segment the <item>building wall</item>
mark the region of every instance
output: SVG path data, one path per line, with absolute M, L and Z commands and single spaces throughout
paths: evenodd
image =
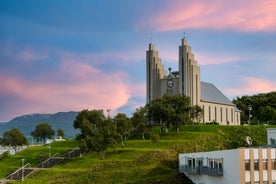
M 269 148 L 271 147 L 265 148 L 260 147 L 258 148 L 241 148 L 239 152 L 244 153 L 240 160 L 240 168 L 244 168 L 241 172 L 243 176 L 241 177 L 245 179 L 240 182 L 242 183 L 250 184 L 259 183 L 276 183 L 276 153 L 276 149 L 274 148 Z M 247 167 L 245 166 L 247 162 L 251 166 Z M 250 168 L 251 169 L 246 169 L 246 168 Z
M 179 154 L 179 161 L 180 173 L 181 171 L 181 166 L 184 166 L 186 161 L 185 157 L 204 158 L 208 157 L 209 158 L 215 158 L 219 159 L 222 158 L 223 162 L 223 176 L 212 176 L 201 174 L 200 175 L 196 174 L 190 174 L 186 173 L 187 176 L 196 184 L 220 184 L 224 183 L 228 184 L 238 184 L 240 180 L 239 157 L 239 153 L 237 149 L 232 149 L 234 150 L 225 150 L 219 151 L 205 152 L 193 153 L 183 154 Z
M 192 153 L 186 154 L 179 154 L 179 167 L 180 173 L 184 173 L 196 184 L 213 184 L 220 183 L 243 184 L 253 184 L 257 183 L 272 184 L 276 184 L 276 148 L 266 147 L 259 147 L 257 148 L 242 148 L 230 150 L 215 151 L 209 152 Z M 223 158 L 223 176 L 213 176 L 201 174 L 195 174 L 191 173 L 183 172 L 182 166 L 188 165 L 187 158 Z
M 236 113 L 235 111 L 235 107 L 234 105 L 226 104 L 213 103 L 211 102 L 201 101 L 201 108 L 202 108 L 204 112 L 202 121 L 203 123 L 208 122 L 213 122 L 213 121 L 217 122 L 222 125 L 240 125 L 240 120 L 239 113 Z

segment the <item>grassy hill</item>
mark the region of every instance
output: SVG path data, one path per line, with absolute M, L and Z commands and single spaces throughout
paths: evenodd
M 186 183 L 185 179 L 178 172 L 178 153 L 201 151 L 208 151 L 220 149 L 237 148 L 235 147 L 246 146 L 245 138 L 248 134 L 252 137 L 254 145 L 265 145 L 267 141 L 266 138 L 266 131 L 264 126 L 253 126 L 247 127 L 241 126 L 235 127 L 225 126 L 200 125 L 196 126 L 182 126 L 179 133 L 169 130 L 169 133 L 160 133 L 160 127 L 154 127 L 151 132 L 159 133 L 160 139 L 156 144 L 149 140 L 140 140 L 141 135 L 137 134 L 125 142 L 126 148 L 122 149 L 119 144 L 115 150 L 109 149 L 106 154 L 105 159 L 100 160 L 98 154 L 85 154 L 78 158 L 72 158 L 63 162 L 51 169 L 41 169 L 35 172 L 22 183 L 49 183 L 47 184 L 56 183 Z M 21 159 L 24 158 L 26 163 L 30 162 L 33 167 L 40 160 L 47 157 L 48 151 L 47 146 L 40 146 L 27 149 L 14 156 L 10 156 L 0 159 L 0 178 L 2 178 L 15 168 L 21 166 Z M 65 142 L 59 142 L 53 143 L 51 147 L 52 153 L 56 152 L 61 155 L 64 152 L 77 146 L 76 141 L 69 141 Z

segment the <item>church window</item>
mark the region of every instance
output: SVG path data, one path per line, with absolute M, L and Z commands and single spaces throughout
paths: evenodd
M 205 110 L 205 106 L 204 105 L 202 106 L 203 112 L 204 114 Z M 205 117 L 203 113 L 203 123 L 205 122 Z
M 211 106 L 209 106 L 209 123 L 211 120 Z
M 229 124 L 228 117 L 228 108 L 226 108 L 226 118 L 227 124 Z
M 233 109 L 231 109 L 231 121 L 233 124 Z
M 221 123 L 223 120 L 223 115 L 222 108 L 221 106 L 220 111 Z
M 217 123 L 217 108 L 215 106 L 215 120 Z
M 196 73 L 196 104 L 198 104 L 198 75 Z

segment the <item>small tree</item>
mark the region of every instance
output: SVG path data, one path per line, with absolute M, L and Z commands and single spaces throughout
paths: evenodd
M 58 130 L 57 128 L 57 136 L 63 138 L 64 138 L 64 133 L 63 129 L 59 128 Z
M 109 148 L 114 148 L 117 143 L 117 139 L 118 141 L 120 139 L 120 135 L 117 134 L 116 130 L 116 126 L 114 122 L 113 122 L 111 118 L 106 118 L 103 113 L 103 110 L 82 110 L 77 116 L 74 122 L 74 128 L 76 129 L 80 129 L 81 133 L 77 135 L 76 139 L 79 143 L 80 147 L 83 151 L 92 152 L 97 152 L 99 155 L 101 159 L 103 159 L 105 155 L 105 151 Z
M 46 143 L 46 139 L 52 139 L 55 133 L 55 132 L 48 123 L 41 123 L 39 124 L 38 124 L 33 132 L 31 132 L 31 134 L 37 142 L 39 141 L 43 141 L 44 145 Z
M 124 142 L 124 141 L 129 134 L 132 128 L 132 125 L 129 119 L 126 115 L 127 114 L 122 113 L 118 113 L 114 118 L 114 122 L 116 126 L 117 132 L 121 135 L 122 139 L 122 148 L 124 148 L 125 147 Z
M 3 146 L 12 146 L 16 153 L 17 151 L 18 146 L 28 145 L 28 142 L 26 138 L 18 129 L 15 128 L 9 131 L 5 131 L 3 134 L 2 142 Z
M 142 134 L 142 139 L 145 140 L 145 132 L 149 131 L 148 130 L 147 117 L 147 108 L 145 107 L 139 107 L 141 108 L 137 108 L 135 112 L 133 114 L 131 118 L 132 125 L 137 132 L 141 132 Z

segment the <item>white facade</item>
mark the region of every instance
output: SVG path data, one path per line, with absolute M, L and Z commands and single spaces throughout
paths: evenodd
M 276 149 L 271 147 L 265 148 L 260 147 L 258 148 L 243 148 L 228 150 L 205 152 L 183 154 L 179 154 L 179 169 L 180 173 L 184 173 L 196 184 L 219 184 L 223 183 L 228 184 L 253 184 L 257 183 L 272 184 L 276 184 Z

